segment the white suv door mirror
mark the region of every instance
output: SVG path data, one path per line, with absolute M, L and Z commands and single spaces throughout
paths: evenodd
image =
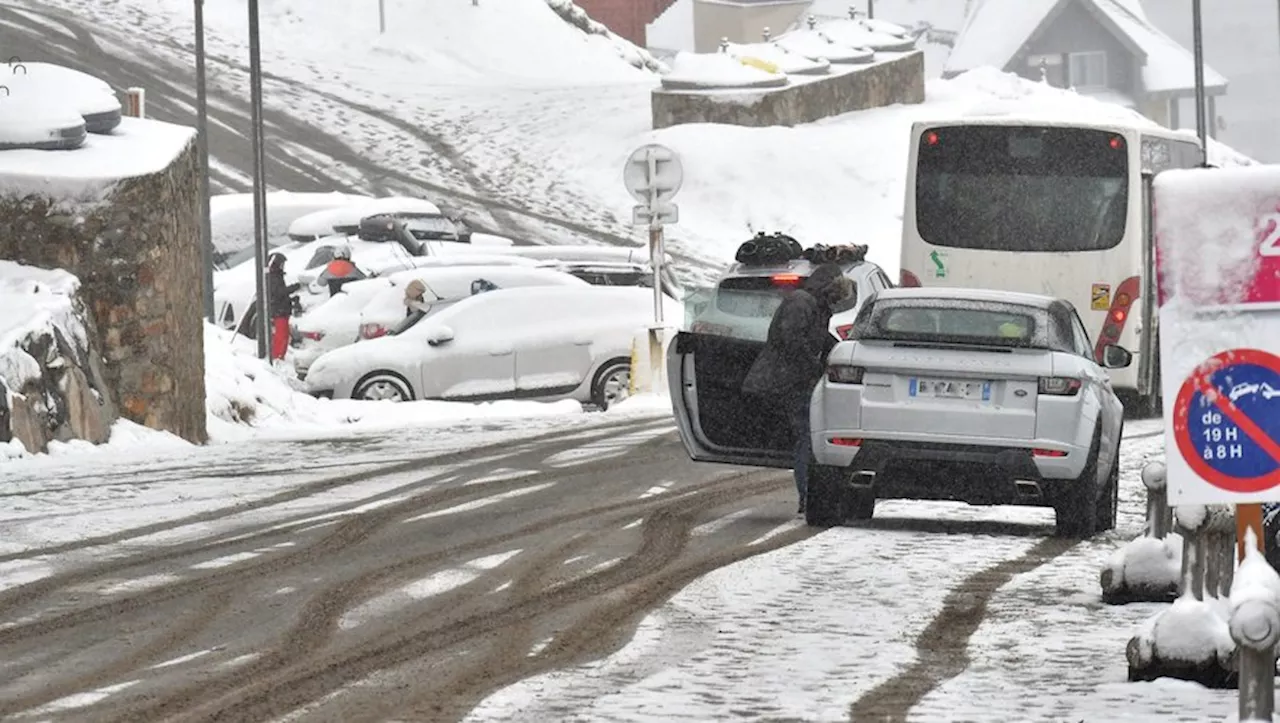
M 1127 368 L 1132 362 L 1132 354 L 1127 350 L 1120 346 L 1112 344 L 1104 347 L 1102 357 L 1102 366 L 1108 369 L 1120 369 Z

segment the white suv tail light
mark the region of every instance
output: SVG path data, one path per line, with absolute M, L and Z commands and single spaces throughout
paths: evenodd
M 1063 377 L 1041 377 L 1039 380 L 1038 390 L 1040 394 L 1056 396 L 1075 396 L 1083 385 L 1079 379 Z
M 833 383 L 844 384 L 861 384 L 864 373 L 864 368 L 850 365 L 833 364 L 828 366 L 827 373 L 828 380 Z

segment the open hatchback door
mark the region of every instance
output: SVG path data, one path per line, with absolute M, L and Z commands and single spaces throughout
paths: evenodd
M 792 468 L 794 440 L 785 416 L 768 409 L 761 409 L 758 401 L 742 393 L 742 382 L 764 346 L 764 342 L 696 332 L 679 332 L 668 348 L 667 371 L 676 422 L 683 443 L 691 459 L 696 461 L 760 467 Z

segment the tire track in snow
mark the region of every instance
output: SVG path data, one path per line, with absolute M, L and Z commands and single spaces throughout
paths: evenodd
M 1049 563 L 1079 545 L 1081 541 L 1061 538 L 1048 538 L 1039 542 L 1024 554 L 979 571 L 968 577 L 948 594 L 941 611 L 917 638 L 915 662 L 852 704 L 849 711 L 849 719 L 856 723 L 906 723 L 909 711 L 929 693 L 966 669 L 970 661 L 968 643 L 986 616 L 987 607 L 997 590 L 1017 576 Z

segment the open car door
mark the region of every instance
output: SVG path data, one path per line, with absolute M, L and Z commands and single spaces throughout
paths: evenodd
M 764 342 L 706 333 L 679 332 L 669 347 L 667 358 L 668 379 L 678 431 L 690 458 L 696 461 L 760 467 L 791 468 L 793 464 L 793 436 L 785 415 L 761 408 L 760 401 L 742 393 L 742 382 L 757 357 L 764 347 Z

